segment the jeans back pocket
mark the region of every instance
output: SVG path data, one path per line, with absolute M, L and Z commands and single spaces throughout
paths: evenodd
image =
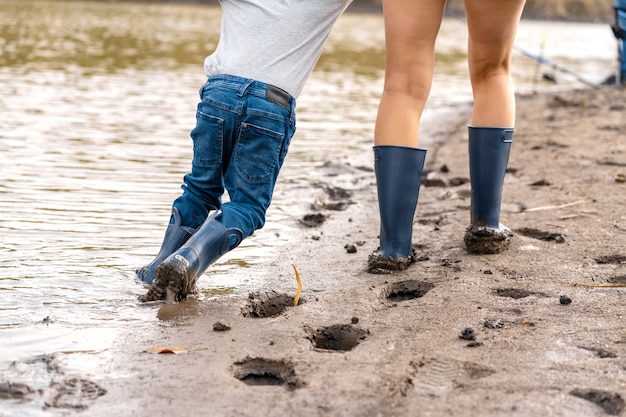
M 273 126 L 266 127 L 248 122 L 242 123 L 236 149 L 235 162 L 238 173 L 247 181 L 251 183 L 264 183 L 270 181 L 276 177 L 284 159 L 286 152 L 282 152 L 285 134 L 274 129 L 284 127 L 284 124 L 274 120 L 266 119 L 265 123 Z

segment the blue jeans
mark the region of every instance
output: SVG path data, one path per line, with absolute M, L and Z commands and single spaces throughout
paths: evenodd
M 622 31 L 626 31 L 626 0 L 615 0 L 616 17 L 617 23 L 619 27 Z M 626 39 L 618 39 L 618 47 L 620 52 L 621 62 L 620 64 L 622 77 L 623 77 L 626 76 Z M 622 84 L 626 81 L 622 78 Z
M 245 238 L 264 225 L 266 212 L 271 202 L 275 184 L 295 129 L 295 99 L 282 90 L 264 83 L 231 75 L 214 75 L 200 89 L 201 100 L 197 109 L 197 124 L 190 134 L 193 141 L 193 156 L 191 172 L 184 176 L 183 194 L 172 203 L 181 213 L 183 226 L 198 228 L 207 217 L 210 210 L 222 209 L 217 218 L 226 228 L 239 228 Z M 228 191 L 229 201 L 222 204 L 224 189 Z

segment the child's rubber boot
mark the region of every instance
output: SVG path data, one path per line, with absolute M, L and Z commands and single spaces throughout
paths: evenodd
M 196 229 L 181 225 L 181 216 L 177 208 L 173 207 L 170 222 L 167 227 L 161 247 L 154 260 L 147 265 L 135 271 L 140 280 L 148 284 L 152 284 L 156 276 L 155 272 L 158 265 L 170 255 L 177 250 L 194 234 Z
M 501 207 L 502 191 L 505 173 L 507 167 L 514 129 L 510 128 L 479 127 L 469 126 L 469 153 L 471 196 L 471 219 L 470 224 L 465 233 L 464 240 L 468 253 L 475 254 L 496 254 L 507 248 L 513 235 L 510 229 L 503 225 L 499 221 Z
M 206 270 L 209 266 L 227 252 L 238 246 L 243 239 L 243 234 L 241 230 L 235 228 L 227 229 L 217 220 L 218 216 L 214 215 L 209 217 L 191 238 L 179 249 L 164 260 L 156 269 L 156 278 L 147 293 L 139 299 L 143 301 L 164 300 L 168 302 L 184 300 L 189 294 L 194 293 L 197 280 Z
M 368 272 L 382 274 L 405 270 L 409 265 L 415 261 L 415 252 L 412 246 L 412 233 L 413 221 L 418 199 L 426 153 L 426 149 L 395 146 L 374 146 L 374 151 L 378 198 L 380 217 L 380 247 L 370 255 L 368 261 Z

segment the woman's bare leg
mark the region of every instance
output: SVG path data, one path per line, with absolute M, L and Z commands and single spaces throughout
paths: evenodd
M 420 119 L 430 91 L 434 67 L 434 48 L 445 6 L 445 0 L 383 0 L 386 42 L 386 62 L 384 91 L 381 98 L 375 131 L 374 159 L 380 217 L 380 246 L 368 259 L 368 271 L 374 273 L 389 273 L 405 269 L 415 261 L 415 252 L 412 247 L 412 226 L 419 193 L 421 177 L 427 150 L 418 148 Z
M 391 145 L 418 148 L 418 136 L 420 119 L 430 91 L 434 69 L 435 51 L 435 43 L 445 8 L 445 0 L 383 0 L 386 43 L 386 63 L 384 88 L 379 107 L 375 131 L 375 145 Z
M 474 105 L 471 123 L 474 126 L 513 127 L 515 120 L 515 100 L 510 71 L 511 58 L 516 34 L 525 0 L 465 0 L 465 7 L 469 34 L 468 53 L 470 76 L 474 97 Z
M 512 233 L 508 228 L 500 223 L 500 214 L 503 184 L 512 141 L 515 121 L 515 100 L 510 70 L 511 58 L 515 37 L 525 0 L 465 0 L 469 36 L 468 55 L 470 75 L 474 97 L 474 103 L 471 124 L 468 129 L 468 141 L 471 193 L 470 224 L 463 239 L 468 253 L 483 254 L 494 254 L 505 250 L 510 244 Z

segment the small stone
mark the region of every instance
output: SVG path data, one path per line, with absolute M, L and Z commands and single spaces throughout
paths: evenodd
M 500 319 L 489 319 L 484 322 L 484 326 L 488 328 L 496 329 L 497 328 L 503 328 L 505 324 L 504 320 Z
M 347 244 L 343 247 L 346 249 L 347 253 L 356 253 L 357 251 L 357 249 L 355 245 L 353 244 Z
M 359 322 L 359 318 L 355 316 L 356 317 L 352 317 L 351 322 L 353 324 L 357 324 Z
M 460 335 L 459 334 L 459 338 L 466 340 L 475 340 L 476 338 L 475 330 L 471 327 L 466 327 L 468 328 L 463 329 Z
M 560 304 L 565 305 L 567 305 L 571 303 L 572 302 L 571 298 L 570 298 L 566 295 L 561 295 L 559 299 Z
M 218 321 L 219 322 L 214 323 L 213 326 L 213 330 L 218 332 L 227 331 L 231 329 L 231 327 L 222 323 Z

